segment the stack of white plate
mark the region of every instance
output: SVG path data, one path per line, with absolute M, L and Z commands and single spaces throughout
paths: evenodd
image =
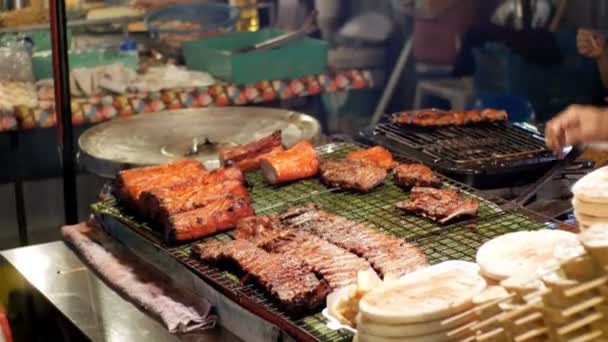
M 487 288 L 485 279 L 479 275 L 479 268 L 476 264 L 462 261 L 448 261 L 407 275 L 400 279 L 391 283 L 380 286 L 364 296 L 360 302 L 360 309 L 357 321 L 357 342 L 409 342 L 448 341 L 458 339 L 458 335 L 453 335 L 455 331 L 471 322 L 472 318 L 464 318 L 456 320 L 450 318 L 466 311 L 473 307 L 473 299 Z
M 574 212 L 580 228 L 584 230 L 595 224 L 599 224 L 608 223 L 608 167 L 603 167 L 592 172 L 580 179 L 573 187 L 572 191 L 574 195 L 573 202 Z
M 557 269 L 561 261 L 582 254 L 584 251 L 575 234 L 559 230 L 544 229 L 536 231 L 525 231 L 509 233 L 490 240 L 480 247 L 476 256 L 476 260 L 481 269 L 481 274 L 490 280 L 497 282 L 503 282 L 512 284 L 519 283 L 522 278 L 526 278 L 533 282 L 542 275 L 543 270 Z M 506 280 L 513 277 L 513 281 Z

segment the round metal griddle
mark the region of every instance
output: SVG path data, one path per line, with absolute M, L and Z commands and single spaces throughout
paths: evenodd
M 320 132 L 319 122 L 310 116 L 300 113 L 287 110 L 256 107 L 226 107 L 222 108 L 191 109 L 143 114 L 126 118 L 121 118 L 97 125 L 84 132 L 79 139 L 79 163 L 89 171 L 103 177 L 112 178 L 118 170 L 126 168 L 166 163 L 172 160 L 185 157 L 200 160 L 208 169 L 219 168 L 218 152 L 220 148 L 251 142 L 268 135 L 277 130 L 281 130 L 284 144 L 288 147 L 303 139 L 317 139 Z

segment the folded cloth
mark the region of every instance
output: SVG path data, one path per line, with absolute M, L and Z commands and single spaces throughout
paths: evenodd
M 121 295 L 137 306 L 142 308 L 165 326 L 171 333 L 184 334 L 214 328 L 216 321 L 216 317 L 210 314 L 211 306 L 205 299 L 174 285 L 169 277 L 163 274 L 131 253 L 128 249 L 108 236 L 93 220 L 75 225 L 61 227 L 62 238 L 107 283 Z

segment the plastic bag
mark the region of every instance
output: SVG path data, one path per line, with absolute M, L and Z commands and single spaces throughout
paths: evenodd
M 34 78 L 32 68 L 32 47 L 31 43 L 23 39 L 17 39 L 14 37 L 3 38 L 0 42 L 0 81 L 34 82 Z

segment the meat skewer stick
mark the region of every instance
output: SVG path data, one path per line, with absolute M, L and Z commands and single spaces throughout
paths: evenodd
M 312 177 L 318 173 L 319 169 L 319 158 L 314 148 L 309 141 L 302 141 L 292 147 L 291 149 L 268 156 L 262 159 L 261 164 L 261 169 L 265 180 L 270 184 L 274 185 Z

